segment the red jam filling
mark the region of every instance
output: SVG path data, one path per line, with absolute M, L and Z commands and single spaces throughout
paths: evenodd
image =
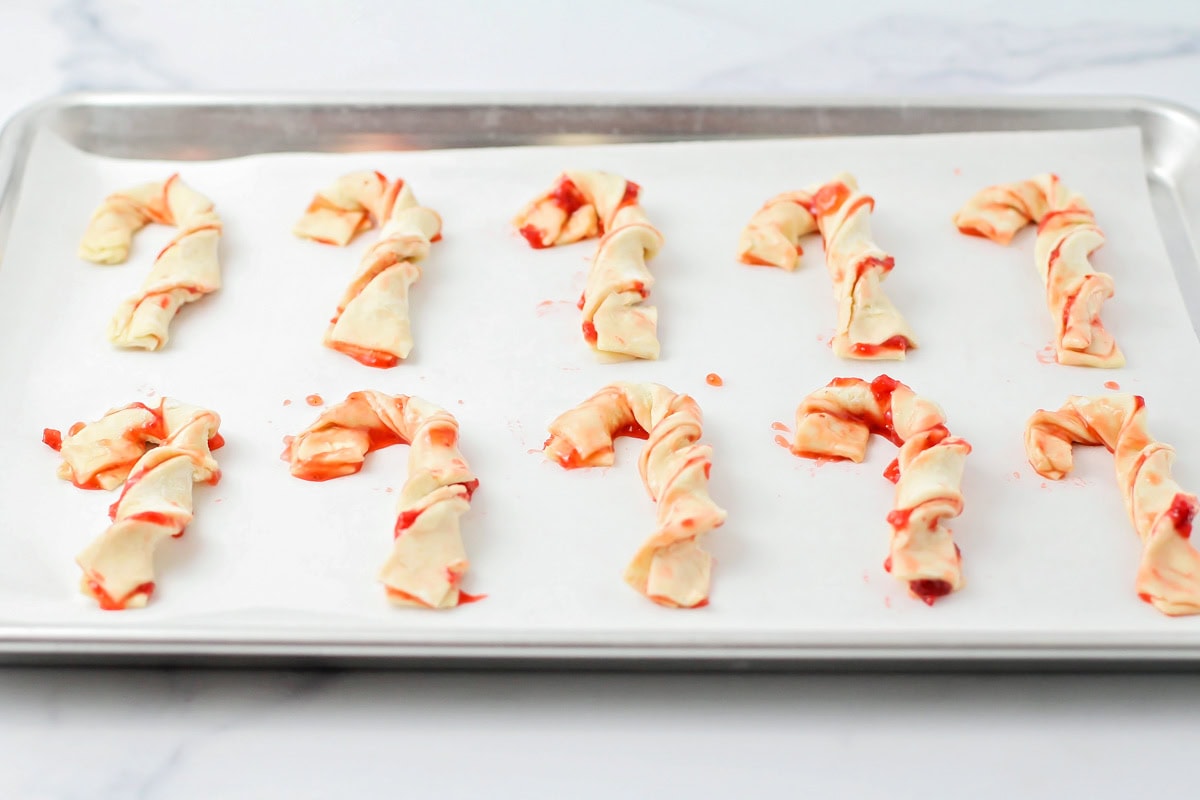
M 42 442 L 55 451 L 60 451 L 62 446 L 62 436 L 60 431 L 50 428 L 44 428 L 43 433 Z
M 1170 507 L 1165 513 L 1172 522 L 1178 534 L 1185 539 L 1190 537 L 1192 530 L 1196 509 L 1188 497 L 1183 494 L 1176 494 Z
M 939 579 L 922 579 L 909 582 L 911 593 L 931 607 L 937 599 L 951 593 L 953 588 L 949 582 Z

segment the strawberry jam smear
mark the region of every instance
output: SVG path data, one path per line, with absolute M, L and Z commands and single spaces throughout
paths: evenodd
M 520 228 L 519 232 L 534 249 L 544 249 L 550 247 L 552 243 L 545 243 L 543 240 L 543 233 L 538 227 L 532 224 L 528 224 Z
M 851 351 L 852 355 L 864 358 L 877 358 L 884 354 L 905 353 L 909 346 L 909 340 L 902 335 L 896 335 L 878 344 L 857 343 L 852 346 Z
M 102 610 L 110 611 L 123 610 L 127 608 L 130 601 L 135 597 L 141 595 L 149 598 L 155 590 L 155 583 L 147 582 L 135 587 L 132 591 L 120 598 L 113 598 L 95 578 L 87 578 L 87 589 L 98 602 Z
M 373 350 L 342 342 L 335 342 L 330 344 L 331 348 L 349 356 L 365 366 L 383 369 L 395 367 L 400 361 L 399 357 L 393 354 Z
M 1171 521 L 1178 534 L 1183 538 L 1190 538 L 1197 509 L 1189 497 L 1180 493 L 1174 496 L 1172 503 L 1165 514 Z
M 578 469 L 596 466 L 598 461 L 612 453 L 611 447 L 597 451 L 585 459 L 573 446 L 568 452 L 556 455 L 555 460 L 565 469 Z M 635 422 L 631 422 L 615 430 L 611 435 L 612 440 L 622 437 L 627 437 L 645 440 L 649 438 L 649 434 L 639 425 Z M 557 438 L 553 435 L 544 442 L 543 450 L 550 448 Z
M 42 442 L 55 451 L 60 451 L 62 446 L 62 437 L 61 432 L 56 429 L 48 428 L 44 428 L 43 433 Z
M 575 184 L 567 176 L 563 175 L 559 179 L 557 183 L 551 192 L 550 197 L 568 217 L 574 214 L 578 209 L 587 204 L 587 199 Z
M 930 606 L 934 605 L 937 599 L 945 596 L 951 593 L 953 589 L 952 585 L 947 581 L 938 579 L 920 579 L 909 582 L 910 593 Z

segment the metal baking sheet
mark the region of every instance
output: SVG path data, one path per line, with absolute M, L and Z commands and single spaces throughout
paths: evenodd
M 612 101 L 560 104 L 542 100 L 312 99 L 81 95 L 55 99 L 18 115 L 0 139 L 0 269 L 27 155 L 37 133 L 49 131 L 85 153 L 133 159 L 206 160 L 273 152 L 354 152 L 518 145 L 584 145 L 630 142 L 1018 130 L 1072 130 L 1134 126 L 1141 130 L 1149 192 L 1192 321 L 1197 319 L 1200 280 L 1191 231 L 1197 221 L 1200 126 L 1191 112 L 1144 100 L 1007 100 L 984 105 L 960 101 L 817 103 L 799 101 L 748 104 L 710 101 L 620 103 Z M 1188 642 L 1176 643 L 1159 627 L 1142 632 L 1036 630 L 999 638 L 987 631 L 930 632 L 829 630 L 798 637 L 745 635 L 729 641 L 696 635 L 659 636 L 652 630 L 546 638 L 460 636 L 452 630 L 402 636 L 390 631 L 310 630 L 289 626 L 276 630 L 131 624 L 118 626 L 0 625 L 0 655 L 7 659 L 95 661 L 293 659 L 407 663 L 445 661 L 499 664 L 563 663 L 645 665 L 814 664 L 834 661 L 853 664 L 1051 662 L 1187 662 L 1200 658 L 1200 648 Z M 780 400 L 789 411 L 799 397 Z

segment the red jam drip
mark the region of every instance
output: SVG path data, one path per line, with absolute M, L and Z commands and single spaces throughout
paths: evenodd
M 781 434 L 777 434 L 774 438 L 774 442 L 781 447 L 790 451 L 792 450 L 791 445 L 785 437 Z M 809 456 L 815 458 L 818 456 Z
M 1109 380 L 1103 383 L 1104 388 L 1115 391 L 1119 390 L 1120 386 L 1118 382 Z
M 724 385 L 723 379 L 717 373 L 710 373 L 706 375 L 706 383 L 711 386 L 719 387 Z
M 900 467 L 898 457 L 890 463 L 883 473 L 883 477 L 894 484 L 897 483 L 900 477 Z
M 751 253 L 747 253 L 740 257 L 740 261 L 744 264 L 754 266 L 759 266 L 774 267 L 776 265 L 757 256 Z
M 585 305 L 586 301 L 586 293 L 581 293 L 576 305 L 578 309 L 582 311 Z
M 598 334 L 595 326 L 592 321 L 588 320 L 582 323 L 581 328 L 585 339 L 589 344 L 594 345 L 598 342 Z
M 632 181 L 626 181 L 625 190 L 621 200 L 617 206 L 617 210 L 630 205 L 637 204 L 641 188 L 639 185 Z
M 898 446 L 902 445 L 903 441 L 899 438 L 893 426 L 891 402 L 891 396 L 894 390 L 900 385 L 898 381 L 886 375 L 880 375 L 870 383 L 870 388 L 878 404 L 886 409 L 884 416 L 884 425 L 877 427 L 872 425 L 872 433 L 882 436 Z
M 400 361 L 399 357 L 393 354 L 376 351 L 342 342 L 335 342 L 328 345 L 333 349 L 349 356 L 365 366 L 376 368 L 388 368 L 395 367 Z
M 893 564 L 892 563 L 892 558 L 890 555 L 884 560 L 883 567 L 886 572 L 891 573 Z
M 222 435 L 218 431 L 210 437 L 208 441 L 208 447 L 210 451 L 218 450 L 225 445 L 225 441 Z
M 900 530 L 907 527 L 914 509 L 909 508 L 905 509 L 893 509 L 887 516 L 887 522 L 896 530 Z
M 896 335 L 878 344 L 857 343 L 852 346 L 851 353 L 861 357 L 876 357 L 885 353 L 906 352 L 910 341 L 903 335 Z
M 62 446 L 62 436 L 60 431 L 50 428 L 44 428 L 43 433 L 42 442 L 55 451 L 60 451 Z
M 531 223 L 520 228 L 519 232 L 534 249 L 546 249 L 552 245 L 544 242 L 542 236 L 542 231 L 536 226 Z
M 550 194 L 551 198 L 568 217 L 574 214 L 578 209 L 587 204 L 587 199 L 573 182 L 567 176 L 562 176 Z
M 81 421 L 75 423 L 70 427 L 68 431 L 68 435 L 72 436 L 76 434 L 83 429 L 87 425 Z
M 178 526 L 178 520 L 171 516 L 162 512 L 150 510 L 137 513 L 124 518 L 129 521 L 138 521 L 169 528 L 174 528 Z M 184 532 L 181 528 L 174 536 L 178 537 Z
M 480 483 L 478 479 L 474 479 L 460 484 L 465 488 L 468 502 L 472 499 L 474 494 L 477 490 Z
M 304 399 L 309 406 L 314 407 L 320 406 L 324 404 L 323 398 L 318 394 L 310 394 Z
M 1171 505 L 1164 514 L 1170 519 L 1178 534 L 1183 538 L 1190 538 L 1197 509 L 1186 495 L 1180 493 L 1175 495 Z
M 928 605 L 933 606 L 937 599 L 951 593 L 953 589 L 952 585 L 947 581 L 939 579 L 918 579 L 910 582 L 909 586 L 911 593 Z
M 148 597 L 155 591 L 155 583 L 147 582 L 140 585 L 124 596 L 115 600 L 101 585 L 96 579 L 89 578 L 87 582 L 88 591 L 97 599 L 100 609 L 109 611 L 118 610 L 124 610 L 129 602 L 136 596 L 141 595 Z

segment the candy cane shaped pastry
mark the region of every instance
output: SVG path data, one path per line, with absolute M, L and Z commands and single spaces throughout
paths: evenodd
M 894 509 L 886 517 L 892 530 L 890 551 L 883 567 L 896 578 L 907 583 L 910 594 L 928 604 L 962 587 L 961 556 L 945 523 L 962 512 L 963 502 L 960 487 L 965 458 L 972 448 L 965 440 L 951 435 L 945 425 L 944 415 L 936 403 L 915 394 L 909 387 L 883 374 L 870 383 L 856 378 L 838 378 L 805 398 L 797 408 L 793 454 L 808 458 L 863 461 L 871 433 L 877 434 L 900 446 L 899 456 L 885 471 L 883 476 L 896 484 Z
M 409 308 L 409 288 L 422 276 L 418 263 L 428 255 L 431 243 L 441 239 L 441 217 L 434 211 L 419 205 L 410 187 L 401 178 L 391 183 L 379 172 L 355 172 L 341 177 L 331 186 L 317 194 L 293 230 L 297 236 L 339 246 L 347 245 L 358 232 L 380 223 L 380 237 L 363 255 L 356 275 L 344 293 L 325 335 L 324 344 L 372 367 L 389 368 L 407 358 L 413 346 Z
M 601 236 L 580 302 L 583 336 L 594 351 L 608 356 L 657 359 L 661 350 L 656 333 L 657 309 L 643 304 L 655 282 L 645 263 L 661 249 L 662 235 L 648 220 L 639 202 L 640 186 L 617 175 L 592 171 L 565 171 L 550 190 L 527 205 L 513 222 L 532 247 L 539 249 L 576 242 L 597 236 Z
M 167 538 L 179 538 L 193 518 L 193 482 L 218 483 L 221 474 L 211 452 L 224 444 L 219 432 L 220 419 L 215 412 L 164 398 L 156 409 L 137 403 L 109 411 L 103 418 L 90 424 L 76 423 L 64 439 L 55 429 L 46 429 L 42 440 L 62 454 L 58 476 L 86 489 L 109 489 L 124 483 L 119 497 L 108 510 L 113 523 L 76 558 L 83 571 L 82 592 L 96 599 L 102 609 L 113 610 L 145 606 L 155 588 L 153 558 L 158 545 Z
M 626 569 L 625 580 L 648 598 L 664 606 L 690 608 L 707 605 L 711 578 L 711 556 L 699 547 L 698 537 L 722 524 L 727 514 L 708 495 L 708 478 L 711 467 L 711 447 L 697 443 L 702 434 L 701 412 L 694 399 L 653 383 L 614 383 L 604 388 L 577 407 L 562 414 L 550 424 L 544 454 L 567 469 L 613 465 L 614 459 L 613 438 L 625 435 L 648 439 L 639 459 L 639 471 L 650 497 L 657 502 L 657 526 Z
M 1127 512 L 1143 547 L 1135 588 L 1140 598 L 1168 616 L 1200 614 L 1200 556 L 1188 541 L 1198 506 L 1196 496 L 1181 489 L 1170 474 L 1176 451 L 1169 445 L 1152 439 L 1147 430 L 1145 404 L 1141 396 L 1119 394 L 1096 397 L 1071 396 L 1058 412 L 1040 410 L 1031 416 L 1025 430 L 1025 448 L 1031 465 L 1041 476 L 1058 481 L 1070 472 L 1073 464 L 1072 444 L 1102 445 L 1114 454 L 1117 480 Z
M 392 552 L 379 574 L 390 600 L 395 604 L 442 609 L 481 599 L 461 591 L 459 585 L 469 566 L 460 534 L 459 517 L 469 509 L 469 502 L 479 483 L 458 450 L 458 423 L 450 413 L 420 398 L 369 391 L 352 392 L 346 400 L 322 413 L 313 424 L 289 442 L 284 455 L 293 476 L 309 481 L 323 481 L 359 472 L 367 453 L 398 443 L 410 444 L 408 476 L 400 492 Z
M 1046 300 L 1054 325 L 1054 342 L 1058 364 L 1112 368 L 1124 366 L 1124 356 L 1110 333 L 1105 330 L 1099 318 L 1102 304 L 1114 294 L 1113 280 L 1108 274 L 1094 272 L 1088 257 L 1105 242 L 1104 236 L 1084 198 L 1063 186 L 1056 175 L 1044 174 L 1026 181 L 989 187 L 972 197 L 953 219 L 960 232 L 1006 245 L 1022 227 L 1032 222 L 1038 225 L 1035 247 L 1035 264 L 1046 288 Z
M 180 307 L 220 288 L 221 278 L 217 252 L 222 225 L 209 199 L 189 188 L 175 174 L 163 182 L 148 183 L 108 196 L 93 214 L 79 248 L 80 257 L 93 263 L 108 265 L 121 263 L 127 258 L 134 234 L 149 222 L 178 226 L 180 232 L 158 255 L 139 292 L 122 303 L 109 324 L 108 335 L 111 341 L 122 347 L 158 350 L 168 341 L 168 326 Z
M 880 284 L 894 266 L 894 259 L 875 244 L 869 227 L 875 199 L 859 190 L 853 176 L 842 173 L 826 184 L 772 197 L 751 219 L 740 235 L 739 259 L 746 264 L 795 269 L 802 251 L 799 242 L 802 237 L 819 230 L 824 242 L 827 267 L 837 303 L 837 324 L 831 348 L 838 357 L 868 360 L 904 360 L 907 349 L 917 347 L 915 335 L 884 292 Z

